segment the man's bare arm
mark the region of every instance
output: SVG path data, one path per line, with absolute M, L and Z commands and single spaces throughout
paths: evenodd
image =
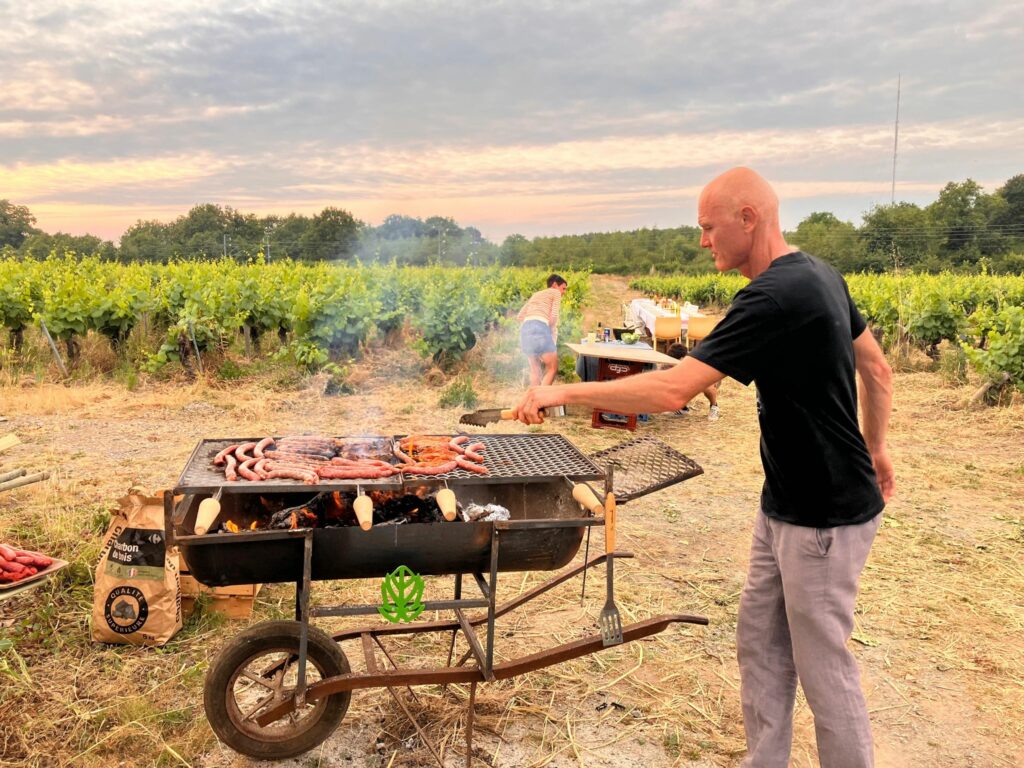
M 540 408 L 565 404 L 581 405 L 620 413 L 655 413 L 675 410 L 725 376 L 721 372 L 691 357 L 686 357 L 678 365 L 666 370 L 655 371 L 606 382 L 592 382 L 531 388 L 516 408 L 516 418 L 525 423 L 540 423 L 543 419 L 538 413 Z
M 861 426 L 863 435 L 874 464 L 878 483 L 883 497 L 887 502 L 895 488 L 894 470 L 888 454 L 886 441 L 892 404 L 892 372 L 883 352 L 871 332 L 867 328 L 853 343 L 856 367 L 861 383 L 859 397 L 861 408 Z

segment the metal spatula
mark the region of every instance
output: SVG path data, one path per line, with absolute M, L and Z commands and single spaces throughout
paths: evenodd
M 622 624 L 620 614 L 615 604 L 613 595 L 614 575 L 615 523 L 616 508 L 614 495 L 609 492 L 606 498 L 604 518 L 605 518 L 606 566 L 607 595 L 605 604 L 599 618 L 603 647 L 619 644 L 623 643 Z

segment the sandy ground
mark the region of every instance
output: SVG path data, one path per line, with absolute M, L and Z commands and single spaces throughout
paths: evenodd
M 373 350 L 363 364 L 357 395 L 326 398 L 316 386 L 285 392 L 248 384 L 148 385 L 132 393 L 111 382 L 67 387 L 30 381 L 0 389 L 0 431 L 15 430 L 24 443 L 3 455 L 4 466 L 50 467 L 55 476 L 43 484 L 0 495 L 0 539 L 51 545 L 53 553 L 82 562 L 86 574 L 0 605 L 0 631 L 13 632 L 32 688 L 8 655 L 0 673 L 12 685 L 0 697 L 0 762 L 6 765 L 137 765 L 254 766 L 217 743 L 203 717 L 201 672 L 216 649 L 246 623 L 195 618 L 176 643 L 161 651 L 101 647 L 88 643 L 84 598 L 98 538 L 94 520 L 131 486 L 170 487 L 198 439 L 206 437 L 309 431 L 343 434 L 455 431 L 460 410 L 437 407 L 440 388 L 422 384 L 423 364 L 406 351 Z M 936 372 L 898 374 L 891 438 L 899 485 L 863 576 L 853 648 L 861 664 L 881 768 L 1020 766 L 1024 746 L 1024 566 L 1024 406 L 964 411 L 969 388 L 948 387 Z M 680 625 L 654 637 L 478 690 L 477 766 L 737 766 L 744 750 L 734 639 L 736 613 L 761 481 L 753 390 L 726 380 L 721 389 L 722 420 L 709 424 L 705 401 L 689 416 L 658 414 L 639 433 L 657 437 L 702 464 L 706 474 L 621 507 L 618 547 L 636 555 L 617 564 L 617 600 L 625 622 L 676 611 L 707 615 L 709 627 Z M 359 691 L 342 726 L 317 750 L 280 766 L 431 766 L 432 760 L 385 691 Z M 593 633 L 603 601 L 599 571 L 593 571 L 581 606 L 578 579 L 499 623 L 497 656 L 506 659 Z M 457 685 L 447 693 L 425 688 L 411 709 L 445 750 L 445 765 L 463 765 L 462 716 L 469 689 Z M 588 414 L 580 413 L 542 428 L 561 432 L 588 454 L 633 436 L 619 430 L 592 430 Z M 792 767 L 816 766 L 812 716 L 801 698 L 797 706 Z M 626 284 L 613 278 L 597 278 L 591 316 L 613 321 Z M 314 599 L 373 600 L 378 583 L 318 584 Z M 289 587 L 274 584 L 263 589 L 252 621 L 279 617 L 288 611 Z M 520 389 L 494 381 L 479 360 L 475 382 L 484 405 L 509 403 Z M 443 659 L 444 643 L 421 643 L 396 649 L 399 659 Z M 499 601 L 541 580 L 543 573 L 503 577 Z M 427 595 L 447 593 L 449 582 L 431 578 Z M 520 424 L 485 431 L 523 431 Z M 29 636 L 26 621 L 44 628 Z

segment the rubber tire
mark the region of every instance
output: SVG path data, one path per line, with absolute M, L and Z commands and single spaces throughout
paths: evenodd
M 252 737 L 237 728 L 228 713 L 227 687 L 238 668 L 260 651 L 292 648 L 298 653 L 301 624 L 296 621 L 268 621 L 250 627 L 231 640 L 219 653 L 208 670 L 204 686 L 204 706 L 207 718 L 214 732 L 222 742 L 237 752 L 253 758 L 273 760 L 294 757 L 315 747 L 328 738 L 345 716 L 351 700 L 351 690 L 329 696 L 318 720 L 309 728 L 294 738 L 282 740 L 264 741 Z M 308 633 L 308 664 L 319 667 L 322 679 L 350 673 L 350 666 L 338 643 L 320 629 L 310 626 Z

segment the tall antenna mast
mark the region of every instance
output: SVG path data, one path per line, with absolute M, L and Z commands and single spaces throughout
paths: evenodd
M 895 204 L 896 166 L 898 141 L 899 119 L 900 96 L 901 88 L 901 72 L 898 76 L 896 114 L 894 132 L 893 163 L 891 195 L 891 204 Z

